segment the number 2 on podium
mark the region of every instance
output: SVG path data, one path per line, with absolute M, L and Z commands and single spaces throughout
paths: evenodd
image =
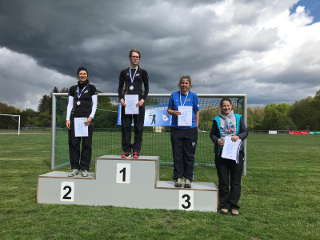
M 74 200 L 74 182 L 62 182 L 61 185 L 60 197 L 60 201 L 64 201 L 73 202 Z
M 131 164 L 123 163 L 118 163 L 116 169 L 116 183 L 121 183 L 130 184 L 131 179 Z

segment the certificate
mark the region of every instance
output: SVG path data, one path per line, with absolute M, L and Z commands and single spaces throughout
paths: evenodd
M 231 136 L 226 136 L 224 140 L 225 140 L 221 156 L 223 158 L 233 160 L 237 162 L 238 164 L 238 156 L 241 144 L 241 142 L 242 142 L 240 138 L 236 141 L 234 143 L 231 139 Z
M 178 111 L 181 112 L 181 115 L 178 115 L 178 126 L 192 126 L 192 106 L 178 106 Z
M 125 114 L 139 114 L 139 108 L 137 107 L 138 99 L 138 95 L 125 95 L 125 101 L 126 105 L 125 110 Z
M 74 125 L 75 137 L 88 137 L 88 126 L 84 124 L 87 120 L 87 118 L 74 118 Z

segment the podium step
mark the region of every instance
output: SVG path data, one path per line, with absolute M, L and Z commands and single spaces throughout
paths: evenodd
M 56 204 L 100 205 L 139 208 L 162 209 L 175 209 L 205 211 L 217 212 L 217 195 L 218 191 L 216 185 L 212 183 L 202 182 L 193 182 L 191 188 L 176 188 L 173 181 L 159 181 L 159 157 L 155 156 L 140 156 L 138 160 L 128 159 L 122 159 L 117 155 L 106 155 L 98 158 L 96 164 L 96 173 L 90 172 L 88 177 L 81 177 L 80 175 L 73 177 L 68 177 L 68 172 L 54 171 L 39 176 L 38 180 L 37 199 L 38 203 Z
M 54 171 L 45 174 L 39 175 L 39 178 L 60 178 L 77 179 L 85 179 L 87 180 L 96 179 L 96 174 L 92 172 L 89 172 L 88 177 L 83 177 L 79 174 L 76 176 L 72 177 L 68 177 L 69 172 L 59 171 Z

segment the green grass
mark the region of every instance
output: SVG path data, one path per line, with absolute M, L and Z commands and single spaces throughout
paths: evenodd
M 248 175 L 243 178 L 241 204 L 241 216 L 237 217 L 227 216 L 211 213 L 158 210 L 147 210 L 123 208 L 62 205 L 41 205 L 36 203 L 37 176 L 49 171 L 50 153 L 50 135 L 46 134 L 37 135 L 0 135 L 0 220 L 1 224 L 0 233 L 0 239 L 122 239 L 171 239 L 175 240 L 182 239 L 268 240 L 273 239 L 299 240 L 304 239 L 313 240 L 320 239 L 320 223 L 319 219 L 320 207 L 320 136 L 250 135 L 248 139 Z M 195 175 L 198 181 L 216 181 L 216 172 L 214 168 L 197 167 L 195 171 Z M 172 168 L 163 166 L 160 171 L 160 178 L 164 180 L 171 179 Z

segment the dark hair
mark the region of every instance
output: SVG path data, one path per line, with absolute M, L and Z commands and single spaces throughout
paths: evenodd
M 79 75 L 80 71 L 86 71 L 87 75 L 89 75 L 87 68 L 86 68 L 82 66 L 80 66 L 77 70 L 77 75 Z
M 178 87 L 180 87 L 182 80 L 186 79 L 189 83 L 191 88 L 192 86 L 192 81 L 190 76 L 188 75 L 183 75 L 182 77 L 181 75 L 178 85 Z
M 224 101 L 228 101 L 231 105 L 232 107 L 233 105 L 231 99 L 227 97 L 223 97 L 220 102 L 220 107 L 222 107 Z
M 140 59 L 141 57 L 141 52 L 137 49 L 131 49 L 129 52 L 129 57 L 131 57 L 133 52 L 136 52 L 139 56 Z

